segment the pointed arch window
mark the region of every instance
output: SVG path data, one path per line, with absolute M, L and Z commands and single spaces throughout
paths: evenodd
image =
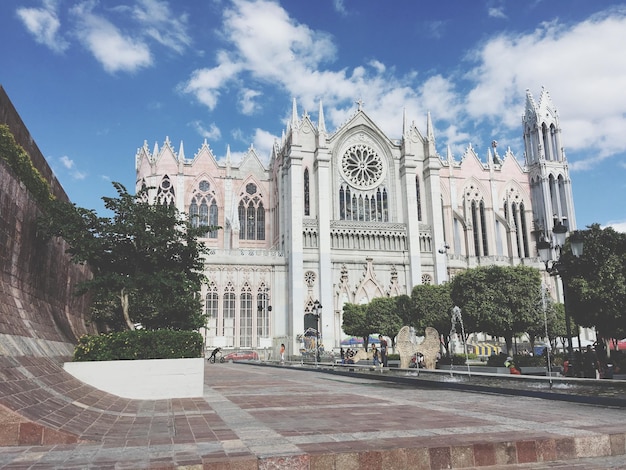
M 475 255 L 479 257 L 481 252 L 480 249 L 479 229 L 478 218 L 478 214 L 476 201 L 472 201 L 471 206 L 471 211 L 473 231 L 473 238 Z
M 168 175 L 165 175 L 162 179 L 159 186 L 157 190 L 157 194 L 156 199 L 157 203 L 165 205 L 175 205 L 175 191 L 173 186 Z
M 215 192 L 212 188 L 208 180 L 201 180 L 194 190 L 189 208 L 189 215 L 192 227 L 196 228 L 201 226 L 214 227 L 218 226 L 218 209 Z M 213 229 L 204 233 L 204 237 L 213 239 L 217 238 L 217 230 Z
M 416 183 L 416 195 L 417 211 L 418 221 L 422 222 L 422 217 L 421 198 L 420 183 L 419 178 L 417 175 L 415 179 Z
M 253 313 L 252 302 L 252 297 L 251 290 L 247 282 L 242 289 L 240 300 L 239 337 L 239 347 L 252 347 L 252 318 Z
M 239 236 L 243 240 L 265 240 L 265 211 L 262 199 L 262 195 L 258 193 L 258 187 L 253 183 L 249 183 L 246 187 L 246 191 L 241 196 L 238 208 L 239 223 L 241 228 Z
M 269 303 L 269 289 L 264 284 L 260 286 L 257 295 L 257 338 L 266 338 L 270 336 L 270 313 L 272 309 Z
M 480 211 L 481 233 L 482 244 L 483 252 L 483 256 L 489 256 L 489 251 L 487 235 L 487 228 L 484 201 L 481 201 L 479 207 Z
M 309 195 L 310 191 L 309 184 L 309 171 L 307 167 L 304 172 L 304 215 L 306 216 L 310 216 L 310 204 Z
M 388 205 L 386 188 L 382 187 L 371 191 L 352 191 L 348 185 L 341 185 L 339 189 L 339 216 L 340 220 L 356 221 L 362 221 L 389 222 Z
M 141 202 L 146 203 L 150 202 L 149 201 L 148 188 L 144 178 L 143 180 L 142 178 L 141 185 L 141 191 L 140 189 L 141 195 Z
M 234 288 L 230 282 L 225 289 L 223 301 L 223 321 L 221 330 L 222 334 L 225 338 L 227 346 L 234 346 L 235 325 L 236 305 L 236 298 Z
M 205 297 L 205 313 L 207 317 L 207 328 L 211 334 L 216 334 L 217 330 L 219 307 L 219 296 L 217 287 L 213 281 L 209 286 L 208 291 Z

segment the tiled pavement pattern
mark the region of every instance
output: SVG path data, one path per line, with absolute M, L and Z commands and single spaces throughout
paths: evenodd
M 369 379 L 331 375 L 288 367 L 263 367 L 245 364 L 207 364 L 204 396 L 200 398 L 150 401 L 121 399 L 86 386 L 64 372 L 59 361 L 42 358 L 0 358 L 0 469 L 234 469 L 334 469 L 338 470 L 478 468 L 507 469 L 626 469 L 626 411 L 622 409 L 529 398 L 445 390 L 422 389 Z

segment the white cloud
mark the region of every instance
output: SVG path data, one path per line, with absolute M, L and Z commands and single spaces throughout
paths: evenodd
M 626 221 L 609 221 L 607 225 L 607 227 L 611 227 L 616 231 L 619 232 L 626 233 Z M 603 228 L 607 228 L 605 227 L 603 227 Z
M 258 128 L 255 131 L 253 139 L 255 151 L 262 161 L 266 164 L 269 162 L 269 157 L 271 153 L 275 140 L 276 142 L 277 137 L 266 131 L 262 129 Z
M 508 146 L 510 142 L 521 144 L 519 129 L 527 87 L 536 95 L 543 84 L 549 90 L 562 118 L 563 139 L 569 151 L 594 150 L 593 159 L 570 162 L 572 170 L 585 168 L 626 149 L 626 94 L 614 92 L 626 88 L 626 61 L 622 49 L 626 41 L 626 8 L 613 9 L 574 25 L 565 25 L 557 21 L 542 24 L 531 33 L 503 33 L 487 39 L 467 56 L 464 75 L 419 75 L 415 70 L 398 76 L 393 66 L 373 57 L 363 57 L 363 65 L 352 68 L 331 68 L 338 52 L 331 36 L 295 21 L 277 2 L 262 0 L 235 0 L 224 12 L 221 36 L 226 45 L 214 57 L 214 65 L 196 70 L 179 88 L 213 110 L 230 87 L 246 83 L 248 87 L 239 92 L 240 111 L 245 114 L 253 113 L 261 103 L 261 95 L 248 90 L 270 86 L 288 96 L 297 98 L 299 109 L 316 112 L 319 100 L 323 99 L 327 126 L 331 129 L 340 125 L 355 112 L 355 100 L 362 99 L 367 112 L 389 136 L 400 136 L 403 108 L 410 120 L 419 119 L 418 127 L 423 131 L 426 114 L 429 110 L 437 128 L 438 143 L 449 143 L 456 154 L 470 142 L 469 134 L 458 129 L 469 129 L 470 134 L 482 125 L 486 125 L 488 142 L 477 142 L 475 136 L 471 139 L 479 152 L 494 138 Z M 503 17 L 503 10 L 495 5 L 489 15 Z M 517 154 L 523 149 L 512 147 Z
M 87 177 L 87 173 L 79 170 L 75 167 L 75 162 L 67 156 L 61 156 L 59 160 L 61 164 L 65 169 L 69 171 L 70 176 L 75 180 L 82 180 Z
M 500 6 L 501 7 L 493 7 L 488 9 L 488 16 L 495 18 L 507 19 L 507 16 L 504 11 L 504 7 Z
M 467 111 L 472 117 L 498 124 L 503 129 L 517 132 L 524 99 L 524 89 L 529 88 L 536 93 L 544 85 L 549 90 L 561 116 L 561 126 L 568 150 L 591 151 L 590 161 L 579 161 L 572 164 L 572 170 L 585 169 L 606 158 L 626 150 L 626 94 L 617 92 L 626 88 L 626 60 L 622 48 L 626 41 L 626 8 L 618 8 L 604 12 L 572 26 L 567 26 L 556 21 L 543 24 L 532 33 L 519 35 L 502 34 L 488 40 L 470 57 L 477 65 L 466 75 L 474 84 L 467 98 Z
M 207 139 L 213 139 L 217 140 L 217 139 L 221 138 L 221 130 L 217 127 L 215 123 L 211 123 L 208 129 L 204 127 L 203 123 L 200 121 L 194 121 L 190 123 L 190 126 L 194 128 L 198 134 Z
M 138 4 L 132 7 L 131 11 L 133 18 L 137 20 L 144 33 L 161 44 L 181 54 L 191 44 L 192 40 L 186 32 L 188 28 L 188 14 L 183 14 L 176 18 L 172 13 L 167 2 L 156 0 L 139 0 Z
M 401 117 L 403 108 L 425 116 L 425 111 L 419 104 L 420 97 L 415 91 L 415 73 L 398 78 L 384 63 L 376 59 L 368 58 L 366 65 L 350 69 L 333 70 L 325 66 L 336 59 L 336 48 L 329 35 L 312 29 L 295 21 L 275 2 L 260 0 L 234 0 L 232 8 L 225 10 L 222 35 L 229 48 L 217 52 L 216 66 L 195 70 L 188 81 L 180 86 L 181 91 L 193 94 L 198 100 L 212 110 L 216 107 L 222 94 L 226 88 L 240 81 L 273 86 L 297 98 L 299 107 L 308 111 L 317 110 L 320 98 L 324 100 L 327 122 L 330 127 L 339 125 L 355 110 L 354 101 L 361 98 L 365 101 L 367 111 L 383 129 L 398 136 L 402 125 Z M 251 110 L 250 106 L 242 106 L 241 111 L 248 114 Z M 437 96 L 432 96 L 433 102 L 437 102 Z
M 70 10 L 77 23 L 77 35 L 83 44 L 103 66 L 107 72 L 114 73 L 119 71 L 134 72 L 152 64 L 152 56 L 148 46 L 141 38 L 136 38 L 123 34 L 115 25 L 105 18 L 94 13 L 93 10 L 95 3 L 91 1 L 86 1 L 75 6 Z
M 70 7 L 66 27 L 65 37 L 62 36 L 58 8 L 61 3 L 57 0 L 42 0 L 42 8 L 19 8 L 17 14 L 36 41 L 47 46 L 56 52 L 62 52 L 69 48 L 70 44 L 64 37 L 76 39 L 99 61 L 108 73 L 131 72 L 153 65 L 153 53 L 150 46 L 156 43 L 181 55 L 193 42 L 188 34 L 188 14 L 177 14 L 172 12 L 167 2 L 162 0 L 136 0 L 133 5 L 123 5 L 103 9 L 97 0 L 83 0 Z M 126 25 L 129 32 L 125 32 L 120 25 Z
M 44 0 L 41 8 L 20 8 L 16 10 L 17 15 L 24 24 L 27 29 L 34 37 L 36 42 L 48 47 L 55 52 L 59 53 L 63 52 L 69 47 L 69 43 L 60 35 L 60 28 L 61 24 L 57 12 L 57 1 L 51 0 Z
M 247 115 L 251 115 L 260 108 L 259 104 L 254 99 L 262 94 L 258 91 L 245 88 L 240 92 L 240 107 L 242 114 Z
M 336 11 L 342 15 L 347 15 L 347 11 L 345 7 L 345 3 L 344 0 L 333 0 L 333 5 Z

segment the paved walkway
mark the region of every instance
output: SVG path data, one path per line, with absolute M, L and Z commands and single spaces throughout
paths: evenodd
M 270 367 L 247 364 L 207 364 L 203 398 L 147 401 L 120 399 L 81 384 L 48 359 L 31 359 L 8 368 L 1 366 L 0 404 L 5 406 L 0 429 L 10 429 L 4 424 L 13 411 L 28 421 L 20 423 L 15 445 L 0 447 L 0 469 L 144 469 L 332 469 L 336 470 L 478 468 L 507 469 L 589 469 L 626 468 L 626 411 L 622 409 L 529 398 L 446 390 L 423 389 L 371 379 L 340 376 L 288 367 Z M 3 430 L 0 439 L 8 439 Z

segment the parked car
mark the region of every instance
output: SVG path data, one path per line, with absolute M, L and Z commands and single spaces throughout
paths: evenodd
M 225 355 L 224 358 L 225 361 L 233 361 L 254 360 L 258 360 L 259 357 L 256 351 L 250 350 L 237 350 L 239 351 L 234 351 Z

